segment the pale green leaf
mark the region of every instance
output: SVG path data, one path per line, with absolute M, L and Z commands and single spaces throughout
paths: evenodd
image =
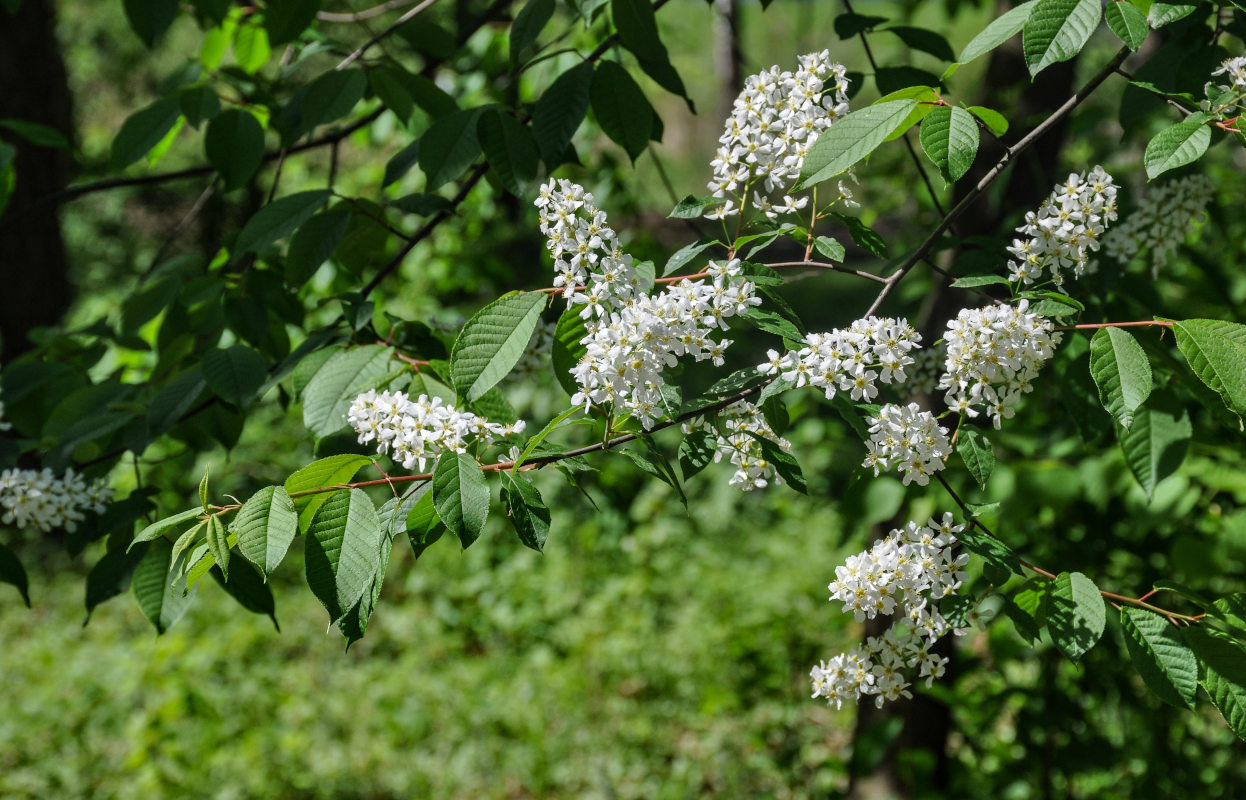
M 325 503 L 329 496 L 328 492 L 303 495 L 295 497 L 297 493 L 323 487 L 337 486 L 350 482 L 361 468 L 372 463 L 370 457 L 354 454 L 340 454 L 321 459 L 294 473 L 285 481 L 284 488 L 291 496 L 299 516 L 299 530 L 306 531 L 319 508 Z
M 491 303 L 467 321 L 455 342 L 451 356 L 451 376 L 455 389 L 470 402 L 477 400 L 507 375 L 521 357 L 539 321 L 547 296 L 539 291 L 507 295 Z
M 299 528 L 297 515 L 293 501 L 284 487 L 270 486 L 261 490 L 246 501 L 231 523 L 230 530 L 237 536 L 237 545 L 241 555 L 259 568 L 265 580 L 283 559 Z
M 1197 662 L 1193 653 L 1185 643 L 1176 627 L 1161 615 L 1144 609 L 1125 606 L 1121 611 L 1121 620 L 1126 642 L 1132 661 L 1146 684 L 1161 700 L 1177 707 L 1194 708 L 1198 677 Z
M 807 188 L 842 173 L 872 153 L 908 116 L 917 104 L 917 100 L 904 99 L 885 102 L 851 112 L 822 132 L 810 148 L 802 165 L 800 188 Z
M 1083 574 L 1063 572 L 1054 579 L 1047 597 L 1046 620 L 1053 642 L 1070 660 L 1076 662 L 1097 643 L 1104 630 L 1106 618 L 1106 608 L 1103 598 L 1095 584 Z
M 134 571 L 131 586 L 135 598 L 141 610 L 156 629 L 158 634 L 162 634 L 180 619 L 194 599 L 194 591 L 184 595 L 174 589 L 171 573 L 172 559 L 172 545 L 162 539 L 154 540 Z
M 973 164 L 979 145 L 979 130 L 973 115 L 964 108 L 941 106 L 933 109 L 921 123 L 920 140 L 924 151 L 939 170 L 946 183 L 953 183 L 965 174 Z
M 958 61 L 962 64 L 968 63 L 994 49 L 1021 31 L 1034 7 L 1036 0 L 1029 0 L 1004 13 L 971 39 L 959 55 Z
M 1150 30 L 1146 16 L 1129 2 L 1108 2 L 1105 8 L 1105 19 L 1110 29 L 1133 51 L 1137 51 L 1145 40 Z
M 980 487 L 984 489 L 995 466 L 995 457 L 992 444 L 980 430 L 962 425 L 957 441 L 956 450 L 961 456 L 970 473 L 978 483 Z
M 336 622 L 354 607 L 376 578 L 380 566 L 383 531 L 375 506 L 362 489 L 336 491 L 320 508 L 307 531 L 306 557 L 306 575 L 309 586 L 328 612 L 332 621 Z
M 1220 394 L 1228 408 L 1240 415 L 1246 414 L 1246 325 L 1221 320 L 1193 319 L 1175 322 L 1173 326 L 1177 345 L 1198 378 L 1210 388 Z
M 1149 498 L 1158 483 L 1176 470 L 1184 459 L 1192 431 L 1188 412 L 1153 397 L 1138 410 L 1131 426 L 1127 431 L 1118 427 L 1117 435 L 1126 462 Z
M 390 373 L 391 348 L 381 345 L 369 345 L 335 354 L 318 370 L 302 394 L 304 424 L 316 437 L 323 437 L 335 432 L 347 425 L 346 415 L 357 396 L 374 388 Z
M 1092 338 L 1090 345 L 1090 371 L 1099 390 L 1099 396 L 1104 408 L 1118 420 L 1122 427 L 1129 428 L 1133 420 L 1133 414 L 1150 395 L 1152 388 L 1152 372 L 1145 352 L 1135 338 L 1128 332 L 1120 328 L 1100 328 Z
M 434 471 L 432 495 L 434 506 L 438 515 L 447 528 L 459 538 L 463 549 L 467 548 L 478 538 L 488 516 L 490 493 L 480 466 L 470 454 L 447 452 L 439 458 Z
M 1035 75 L 1052 64 L 1071 59 L 1079 53 L 1098 25 L 1102 14 L 1102 0 L 1038 0 L 1023 27 L 1023 48 L 1026 61 L 1031 75 Z
M 1183 121 L 1161 131 L 1148 142 L 1144 155 L 1144 164 L 1149 181 L 1170 170 L 1194 162 L 1205 153 L 1211 143 L 1211 130 L 1206 123 L 1210 119 L 1209 115 L 1200 112 L 1191 115 Z
M 1246 653 L 1239 644 L 1221 635 L 1196 627 L 1184 630 L 1184 637 L 1202 665 L 1201 683 L 1229 726 L 1239 738 L 1246 740 Z

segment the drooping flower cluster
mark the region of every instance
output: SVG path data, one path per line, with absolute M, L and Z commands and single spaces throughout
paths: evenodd
M 33 525 L 45 532 L 61 527 L 70 532 L 76 530 L 76 523 L 85 519 L 85 511 L 102 513 L 113 492 L 101 479 L 89 483 L 71 469 L 58 479 L 51 469 L 33 470 L 12 468 L 0 472 L 0 522 L 22 528 Z
M 526 423 L 522 420 L 510 425 L 491 423 L 483 417 L 445 405 L 440 398 L 430 398 L 424 394 L 412 401 L 406 393 L 371 390 L 355 398 L 346 417 L 358 435 L 358 442 L 365 444 L 375 441 L 378 453 L 388 454 L 405 468 L 423 471 L 445 452 L 464 453 L 470 441 L 492 442 L 494 438 L 524 431 Z
M 1037 375 L 1043 363 L 1051 357 L 1062 336 L 1046 318 L 1028 311 L 1028 301 L 1022 300 L 1017 306 L 995 305 L 961 310 L 956 319 L 949 321 L 946 331 L 947 354 L 944 373 L 939 380 L 939 388 L 946 390 L 945 401 L 953 411 L 977 417 L 977 407 L 983 406 L 998 430 L 1002 420 L 1013 416 L 1015 406 L 1022 395 L 1032 390 L 1031 382 Z
M 766 459 L 761 444 L 753 437 L 760 436 L 772 442 L 783 451 L 791 452 L 791 443 L 777 434 L 769 424 L 760 408 L 746 401 L 739 401 L 721 410 L 718 414 L 723 430 L 715 431 L 716 449 L 713 459 L 716 464 L 725 456 L 737 469 L 728 483 L 745 491 L 764 488 L 771 483 L 782 484 L 783 480 L 777 473 L 773 465 Z M 699 418 L 681 426 L 685 435 L 708 424 Z
M 1190 175 L 1149 190 L 1136 209 L 1103 237 L 1103 250 L 1107 256 L 1124 264 L 1144 249 L 1150 251 L 1153 276 L 1157 276 L 1160 269 L 1193 228 L 1205 220 L 1205 209 L 1212 198 L 1213 188 L 1211 182 L 1203 175 Z
M 833 399 L 838 390 L 848 392 L 854 401 L 870 402 L 878 393 L 876 380 L 887 384 L 906 381 L 905 368 L 915 362 L 909 352 L 919 347 L 921 336 L 905 319 L 870 317 L 853 322 L 850 327 L 823 333 L 807 334 L 803 348 L 780 355 L 774 350 L 768 351 L 768 361 L 758 367 L 766 375 L 777 375 L 799 387 L 808 385 L 823 389 L 827 399 Z
M 828 51 L 800 56 L 796 72 L 781 70 L 777 65 L 749 77 L 734 103 L 712 165 L 714 173 L 708 187 L 714 197 L 729 198 L 726 203 L 711 209 L 705 216 L 718 219 L 738 214 L 747 200 L 747 191 L 753 190 L 753 205 L 770 219 L 804 208 L 808 198 L 797 199 L 787 194 L 798 178 L 808 148 L 820 133 L 848 111 L 846 68 L 830 60 Z M 772 204 L 771 195 L 781 194 L 778 204 Z M 841 193 L 851 197 L 848 187 L 841 186 Z
M 1025 224 L 1016 229 L 1024 236 L 1014 240 L 1008 250 L 1014 258 L 1010 265 L 1009 280 L 1029 285 L 1045 277 L 1062 287 L 1066 270 L 1071 270 L 1074 278 L 1080 277 L 1086 270 L 1090 253 L 1099 250 L 1101 236 L 1117 215 L 1117 189 L 1111 176 L 1100 166 L 1096 166 L 1087 173 L 1072 173 L 1064 183 L 1057 186 L 1036 212 L 1027 212 Z
M 913 362 L 908 371 L 908 379 L 904 385 L 910 397 L 925 394 L 933 394 L 938 387 L 939 376 L 943 369 L 946 358 L 946 343 L 940 342 L 930 347 L 916 350 L 913 354 Z
M 935 606 L 939 599 L 956 593 L 967 576 L 963 570 L 969 555 L 953 556 L 956 536 L 965 526 L 955 525 L 951 514 L 944 514 L 941 520 L 931 519 L 924 527 L 911 522 L 875 543 L 870 550 L 854 555 L 836 569 L 836 578 L 828 586 L 831 601 L 841 601 L 845 613 L 851 612 L 857 622 L 883 615 L 896 615 L 897 621 L 880 636 L 868 638 L 866 644 L 819 663 L 810 671 L 814 698 L 822 698 L 837 708 L 872 695 L 878 708 L 886 701 L 910 696 L 910 670 L 917 670 L 917 678 L 925 678 L 928 686 L 944 674 L 949 659 L 930 652 L 935 642 L 949 630 L 959 634 Z
M 876 476 L 881 472 L 894 469 L 903 473 L 902 482 L 906 485 L 914 481 L 923 486 L 928 484 L 931 476 L 945 467 L 944 461 L 952 452 L 947 430 L 939 425 L 933 414 L 922 410 L 915 402 L 907 405 L 887 404 L 870 420 L 868 450 L 863 466 L 873 468 Z
M 667 284 L 656 294 L 645 293 L 629 256 L 622 253 L 617 237 L 590 194 L 574 183 L 563 180 L 542 186 L 538 201 L 542 231 L 548 238 L 547 246 L 555 259 L 557 275 L 554 282 L 570 306 L 581 305 L 587 335 L 580 340 L 588 352 L 571 371 L 582 390 L 571 398 L 574 404 L 607 404 L 630 413 L 647 428 L 664 415 L 662 389 L 665 384 L 662 372 L 685 356 L 721 365 L 730 341 L 710 338 L 716 330 L 727 330 L 726 319 L 743 313 L 760 302 L 753 283 L 745 278 L 739 260 L 707 265 L 705 279 L 684 279 Z

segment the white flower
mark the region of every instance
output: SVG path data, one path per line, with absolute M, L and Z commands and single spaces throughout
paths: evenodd
M 753 205 L 771 220 L 805 207 L 806 199 L 797 200 L 787 193 L 798 179 L 807 148 L 823 130 L 848 111 L 846 68 L 830 60 L 828 51 L 800 56 L 798 69 L 794 72 L 781 70 L 777 65 L 749 77 L 733 104 L 731 115 L 727 118 L 716 155 L 711 164 L 714 174 L 707 187 L 715 197 L 731 197 L 727 204 L 712 209 L 704 215 L 712 220 L 740 213 L 735 203 L 745 205 L 747 187 L 754 190 Z M 771 200 L 772 194 L 781 197 L 777 203 Z
M 1010 264 L 1010 281 L 1031 284 L 1048 272 L 1050 280 L 1057 286 L 1062 286 L 1065 276 L 1064 270 L 1071 270 L 1075 279 L 1086 271 L 1090 253 L 1099 250 L 1101 236 L 1117 215 L 1116 190 L 1112 177 L 1097 165 L 1088 173 L 1072 173 L 1063 184 L 1057 185 L 1038 210 L 1027 214 L 1025 224 L 1016 229 L 1024 237 L 1015 240 L 1008 249 L 1014 259 Z
M 946 467 L 944 461 L 952 452 L 947 429 L 939 426 L 933 414 L 921 410 L 915 402 L 904 406 L 890 404 L 882 407 L 870 421 L 870 440 L 867 444 L 868 454 L 862 466 L 873 467 L 875 476 L 885 470 L 895 469 L 903 473 L 902 482 L 906 485 L 914 481 L 923 486 L 929 484 L 930 476 Z
M 1013 416 L 1013 408 L 1023 395 L 1032 389 L 1032 382 L 1046 360 L 1050 359 L 1062 337 L 1049 321 L 1037 314 L 1027 313 L 1028 301 L 1022 300 L 1017 306 L 995 305 L 961 310 L 956 318 L 948 322 L 945 337 L 947 350 L 944 373 L 939 380 L 938 388 L 946 390 L 945 401 L 954 412 L 977 416 L 974 407 L 985 407 L 997 429 L 1001 420 Z
M 348 412 L 347 419 L 356 432 L 360 443 L 376 442 L 377 451 L 390 456 L 408 470 L 417 468 L 422 471 L 445 452 L 466 453 L 467 445 L 472 440 L 490 442 L 497 437 L 522 432 L 527 424 L 521 420 L 511 425 L 491 423 L 484 418 L 443 404 L 440 398 L 431 398 L 423 394 L 412 402 L 406 393 L 370 390 L 356 398 Z
M 668 413 L 662 390 L 666 383 L 662 373 L 684 356 L 721 365 L 731 341 L 711 338 L 714 331 L 727 329 L 726 319 L 742 314 L 761 302 L 738 260 L 707 265 L 707 279 L 685 279 L 667 284 L 653 295 L 642 291 L 638 275 L 592 196 L 576 184 L 564 180 L 541 188 L 541 229 L 550 238 L 546 245 L 556 260 L 556 284 L 571 305 L 582 304 L 586 335 L 580 340 L 587 352 L 570 371 L 581 389 L 571 399 L 576 405 L 608 404 L 633 416 L 647 429 Z
M 903 319 L 870 317 L 855 321 L 850 327 L 823 333 L 812 333 L 805 336 L 805 347 L 780 356 L 774 351 L 768 351 L 768 361 L 757 368 L 765 375 L 778 375 L 800 387 L 808 385 L 822 389 L 827 399 L 833 399 L 838 391 L 847 391 L 855 401 L 872 400 L 878 392 L 875 380 L 886 384 L 903 382 L 907 377 L 906 368 L 915 363 L 910 352 L 919 347 L 922 336 Z
M 908 671 L 916 669 L 928 686 L 945 672 L 947 659 L 929 652 L 937 639 L 950 631 L 960 635 L 940 613 L 935 605 L 939 599 L 954 594 L 967 577 L 963 569 L 969 555 L 953 555 L 957 535 L 965 526 L 955 525 L 951 514 L 945 514 L 941 520 L 931 519 L 924 527 L 911 522 L 875 543 L 870 550 L 851 556 L 835 570 L 835 579 L 829 584 L 830 600 L 841 602 L 844 613 L 851 613 L 858 622 L 884 615 L 895 615 L 896 621 L 880 636 L 869 638 L 865 645 L 819 663 L 810 673 L 814 699 L 820 697 L 837 708 L 872 695 L 880 708 L 884 701 L 910 696 Z
M 743 492 L 767 487 L 770 483 L 781 484 L 782 479 L 765 457 L 761 445 L 754 437 L 759 436 L 772 442 L 784 452 L 791 452 L 791 442 L 776 434 L 767 421 L 760 408 L 746 401 L 739 401 L 718 412 L 722 430 L 714 429 L 716 450 L 713 459 L 718 463 L 725 456 L 737 469 L 729 481 L 729 485 L 738 486 Z M 701 428 L 707 424 L 704 420 L 696 419 L 681 426 L 685 435 Z
M 84 478 L 70 469 L 59 479 L 49 468 L 38 471 L 13 468 L 0 472 L 0 522 L 22 528 L 33 525 L 46 532 L 58 527 L 73 532 L 78 521 L 85 519 L 84 511 L 103 512 L 113 493 L 101 479 L 88 484 Z
M 1153 185 L 1132 213 L 1120 224 L 1112 228 L 1103 238 L 1103 250 L 1107 256 L 1123 264 L 1143 250 L 1150 250 L 1153 277 L 1157 276 L 1159 270 L 1195 226 L 1206 220 L 1205 209 L 1212 198 L 1213 188 L 1210 181 L 1202 175 L 1189 175 L 1157 187 Z

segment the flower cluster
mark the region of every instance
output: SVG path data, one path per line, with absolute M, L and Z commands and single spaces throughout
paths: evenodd
M 1014 258 L 1010 265 L 1009 280 L 1028 285 L 1043 277 L 1044 271 L 1050 272 L 1049 278 L 1057 287 L 1063 284 L 1066 269 L 1071 269 L 1075 278 L 1080 277 L 1086 269 L 1090 253 L 1099 250 L 1100 237 L 1117 215 L 1116 188 L 1112 177 L 1097 165 L 1088 174 L 1072 173 L 1063 184 L 1057 186 L 1036 212 L 1027 212 L 1025 224 L 1016 229 L 1024 236 L 1015 240 L 1008 249 Z
M 733 198 L 707 212 L 706 217 L 720 219 L 737 214 L 746 202 L 749 189 L 754 189 L 753 205 L 770 219 L 804 208 L 808 198 L 796 199 L 786 193 L 798 179 L 807 149 L 822 131 L 848 111 L 846 68 L 830 60 L 828 51 L 801 56 L 795 73 L 775 66 L 749 77 L 734 103 L 712 165 L 714 177 L 707 186 L 715 197 Z M 783 194 L 778 204 L 772 204 L 770 198 L 773 193 Z M 841 185 L 841 193 L 851 198 L 851 192 Z
M 912 354 L 913 362 L 908 372 L 908 379 L 905 385 L 910 397 L 926 394 L 932 394 L 936 391 L 939 377 L 946 359 L 946 343 L 940 342 L 930 347 L 919 349 Z
M 967 576 L 963 570 L 969 555 L 954 556 L 952 552 L 963 526 L 955 525 L 951 514 L 944 514 L 942 520 L 931 519 L 925 527 L 911 522 L 878 541 L 870 550 L 854 555 L 836 569 L 836 579 L 829 584 L 830 600 L 842 602 L 844 613 L 852 612 L 856 621 L 895 614 L 898 620 L 880 636 L 868 638 L 866 644 L 822 662 L 810 670 L 814 698 L 822 697 L 837 708 L 871 695 L 879 708 L 886 701 L 910 696 L 908 670 L 918 669 L 918 678 L 925 678 L 928 686 L 944 674 L 948 660 L 930 651 L 935 642 L 950 629 L 960 635 L 934 605 L 940 599 L 956 593 Z
M 728 483 L 746 491 L 767 487 L 769 483 L 782 484 L 782 479 L 765 457 L 761 445 L 754 436 L 760 436 L 774 443 L 785 452 L 791 452 L 791 443 L 777 434 L 769 424 L 760 408 L 746 401 L 739 401 L 720 411 L 718 416 L 723 430 L 716 432 L 715 463 L 721 461 L 724 454 L 737 469 Z M 698 419 L 682 425 L 685 435 L 707 424 Z
M 112 492 L 101 479 L 90 483 L 70 468 L 60 479 L 47 467 L 41 471 L 13 468 L 0 472 L 0 522 L 22 528 L 33 525 L 46 532 L 58 527 L 73 532 L 78 521 L 85 519 L 84 511 L 103 512 Z
M 1209 82 L 1205 88 L 1206 99 L 1201 103 L 1202 110 L 1212 114 L 1222 120 L 1230 121 L 1243 111 L 1242 102 L 1246 95 L 1246 55 L 1224 60 L 1218 69 L 1211 73 L 1212 77 L 1223 75 L 1228 83 Z
M 894 469 L 903 472 L 902 482 L 906 485 L 914 481 L 923 486 L 929 484 L 930 476 L 944 468 L 944 461 L 952 452 L 947 430 L 939 425 L 933 414 L 922 410 L 915 402 L 904 406 L 892 404 L 881 407 L 876 415 L 870 419 L 868 452 L 862 466 L 873 468 L 876 476 L 882 471 Z
M 881 381 L 886 384 L 903 382 L 906 378 L 905 368 L 915 362 L 909 351 L 919 347 L 921 336 L 905 319 L 870 317 L 856 321 L 848 328 L 806 335 L 804 348 L 780 355 L 774 350 L 768 351 L 768 361 L 758 367 L 766 375 L 777 375 L 799 388 L 808 385 L 823 389 L 827 399 L 833 399 L 838 390 L 848 392 L 854 401 L 870 401 L 879 393 L 874 381 Z
M 1031 382 L 1037 375 L 1043 363 L 1051 357 L 1062 336 L 1049 321 L 1037 314 L 1027 312 L 1029 302 L 1023 299 L 1017 306 L 997 305 L 961 310 L 956 319 L 949 321 L 946 331 L 947 354 L 944 373 L 939 380 L 939 388 L 946 390 L 945 401 L 953 411 L 977 417 L 975 406 L 984 406 L 997 430 L 1002 420 L 1014 416 L 1014 407 L 1022 395 L 1032 390 Z
M 1211 182 L 1203 175 L 1189 175 L 1150 190 L 1133 212 L 1104 236 L 1103 249 L 1106 256 L 1125 264 L 1142 250 L 1150 250 L 1153 276 L 1157 276 L 1160 269 L 1194 226 L 1205 221 L 1205 209 L 1212 198 L 1213 188 Z
M 348 421 L 358 434 L 358 441 L 364 444 L 375 441 L 379 453 L 388 454 L 405 468 L 423 470 L 445 452 L 465 453 L 467 444 L 473 440 L 490 442 L 497 437 L 522 432 L 526 424 L 521 420 L 511 425 L 491 423 L 484 418 L 443 404 L 441 399 L 421 395 L 413 401 L 406 393 L 371 390 L 357 397 L 348 411 Z
M 707 279 L 680 279 L 652 295 L 643 291 L 630 257 L 622 253 L 615 233 L 606 223 L 605 214 L 595 207 L 592 196 L 577 185 L 564 180 L 542 186 L 537 204 L 548 248 L 556 260 L 557 277 L 554 282 L 571 306 L 580 305 L 587 335 L 580 340 L 587 351 L 571 372 L 581 389 L 572 399 L 575 404 L 609 404 L 630 413 L 648 429 L 663 416 L 663 371 L 684 356 L 721 365 L 730 340 L 713 340 L 712 333 L 728 328 L 725 320 L 761 303 L 737 259 L 721 264 L 711 262 L 705 270 Z

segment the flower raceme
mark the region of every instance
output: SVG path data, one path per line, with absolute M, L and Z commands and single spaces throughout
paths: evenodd
M 973 417 L 978 415 L 978 407 L 984 407 L 997 430 L 1003 418 L 1013 417 L 1014 407 L 1022 395 L 1032 390 L 1032 381 L 1045 361 L 1050 358 L 1063 335 L 1053 329 L 1052 323 L 1039 315 L 1028 312 L 1028 300 L 1022 300 L 1017 306 L 995 305 L 961 310 L 956 318 L 949 321 L 945 335 L 947 350 L 945 369 L 937 388 L 946 390 L 945 401 L 953 411 Z
M 547 247 L 555 260 L 557 276 L 554 282 L 571 307 L 580 306 L 587 334 L 579 341 L 587 350 L 571 372 L 581 390 L 572 397 L 573 404 L 605 404 L 633 415 L 647 430 L 667 414 L 663 404 L 664 370 L 675 365 L 680 357 L 711 361 L 719 367 L 732 340 L 711 338 L 716 331 L 727 329 L 727 319 L 744 313 L 761 302 L 738 260 L 708 264 L 705 278 L 679 280 L 652 294 L 642 287 L 630 256 L 622 252 L 618 238 L 595 203 L 592 195 L 568 180 L 542 185 L 538 200 L 542 231 L 548 238 Z
M 811 670 L 812 698 L 823 698 L 837 709 L 871 695 L 879 708 L 885 701 L 911 696 L 909 671 L 917 669 L 917 677 L 926 679 L 927 686 L 944 674 L 948 660 L 930 651 L 936 641 L 949 631 L 962 635 L 938 610 L 936 602 L 955 593 L 966 578 L 967 554 L 953 555 L 957 534 L 965 528 L 945 513 L 940 521 L 932 518 L 924 527 L 911 522 L 875 543 L 869 550 L 852 556 L 835 570 L 835 579 L 829 584 L 830 600 L 842 602 L 844 613 L 851 613 L 858 622 L 884 615 L 895 615 L 897 619 L 880 637 L 869 637 L 864 645 L 821 662 Z
M 830 61 L 828 50 L 799 57 L 799 67 L 794 73 L 775 66 L 747 78 L 744 87 L 734 102 L 713 161 L 713 176 L 707 187 L 714 197 L 728 198 L 727 202 L 708 211 L 705 216 L 714 220 L 736 215 L 749 203 L 748 191 L 753 190 L 752 204 L 769 219 L 804 208 L 808 198 L 797 199 L 788 194 L 799 177 L 807 149 L 822 131 L 848 112 L 846 67 Z M 851 192 L 841 185 L 841 194 L 851 199 Z M 781 197 L 776 204 L 770 199 L 777 194 Z
M 40 471 L 13 468 L 0 472 L 0 522 L 22 528 L 33 525 L 46 532 L 59 527 L 74 532 L 77 522 L 85 519 L 84 511 L 102 513 L 113 492 L 101 479 L 90 483 L 71 469 L 59 478 L 48 467 Z
M 782 479 L 777 473 L 773 465 L 768 462 L 756 437 L 760 436 L 774 443 L 785 452 L 791 452 L 791 443 L 776 433 L 769 424 L 760 408 L 746 401 L 739 401 L 720 411 L 719 416 L 722 428 L 716 432 L 714 462 L 720 462 L 725 454 L 736 470 L 729 481 L 730 485 L 737 486 L 743 491 L 765 488 L 771 483 L 782 484 Z M 682 426 L 682 431 L 686 435 L 706 424 L 697 418 Z
M 521 420 L 511 425 L 490 423 L 483 417 L 445 405 L 440 398 L 430 398 L 424 394 L 412 401 L 406 393 L 371 390 L 357 397 L 350 408 L 346 419 L 358 434 L 358 442 L 365 444 L 375 441 L 378 453 L 388 454 L 405 468 L 424 470 L 444 452 L 466 453 L 468 443 L 475 441 L 490 443 L 497 437 L 523 432 L 527 424 Z
M 1195 174 L 1184 177 L 1150 189 L 1134 211 L 1126 217 L 1122 223 L 1112 228 L 1103 238 L 1103 253 L 1124 265 L 1143 250 L 1149 250 L 1153 277 L 1157 277 L 1160 269 L 1193 228 L 1206 220 L 1205 209 L 1212 198 L 1213 186 L 1205 176 Z
M 809 385 L 823 390 L 827 399 L 833 399 L 838 391 L 848 392 L 853 401 L 870 402 L 878 393 L 876 380 L 886 384 L 903 382 L 907 377 L 905 368 L 915 363 L 909 352 L 919 347 L 922 336 L 904 319 L 868 317 L 854 322 L 850 327 L 825 333 L 807 334 L 803 348 L 780 355 L 774 350 L 768 351 L 768 361 L 757 368 L 764 374 L 779 377 L 798 388 Z
M 933 414 L 922 410 L 915 402 L 904 406 L 892 404 L 882 406 L 874 417 L 870 418 L 868 452 L 862 466 L 873 468 L 876 477 L 882 471 L 894 469 L 903 473 L 902 481 L 905 486 L 914 481 L 923 486 L 928 485 L 931 475 L 945 468 L 945 459 L 952 453 L 947 429 L 939 425 Z
M 1101 236 L 1117 215 L 1116 187 L 1112 178 L 1101 166 L 1096 166 L 1087 173 L 1072 173 L 1064 183 L 1057 186 L 1036 212 L 1027 212 L 1025 224 L 1016 229 L 1025 237 L 1016 239 L 1008 249 L 1015 259 L 1010 264 L 1009 281 L 1031 285 L 1045 276 L 1058 287 L 1063 285 L 1066 270 L 1071 270 L 1075 279 L 1086 271 L 1090 253 L 1099 250 Z

